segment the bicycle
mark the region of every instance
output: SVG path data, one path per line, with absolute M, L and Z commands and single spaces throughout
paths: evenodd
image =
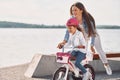
M 69 80 L 69 75 L 71 74 L 72 75 L 72 79 L 75 80 L 82 80 L 83 76 L 83 75 L 80 69 L 79 69 L 75 66 L 71 60 L 72 57 L 70 53 L 72 52 L 64 52 L 64 48 L 63 46 L 63 51 L 61 52 L 57 52 L 56 55 L 56 62 L 63 64 L 61 67 L 56 70 L 53 76 L 53 80 Z M 91 75 L 88 80 L 95 80 L 95 73 L 93 67 L 89 64 L 88 63 L 87 59 L 86 58 L 81 62 L 82 66 L 83 64 L 84 66 L 85 67 L 87 71 L 89 71 Z

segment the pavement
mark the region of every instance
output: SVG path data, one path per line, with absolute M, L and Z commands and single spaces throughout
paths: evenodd
M 25 63 L 27 64 L 23 64 L 10 67 L 2 68 L 0 68 L 0 80 L 52 80 L 52 75 L 48 76 L 44 76 L 40 78 L 29 78 L 24 76 L 24 74 L 26 70 L 28 67 L 29 63 Z M 96 74 L 96 79 L 94 80 L 120 80 L 120 70 L 116 71 L 113 71 L 113 74 L 110 76 L 107 75 L 106 72 L 98 72 L 94 73 Z

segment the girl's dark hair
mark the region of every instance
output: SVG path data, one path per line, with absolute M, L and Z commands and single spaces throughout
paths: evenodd
M 76 27 L 78 31 L 82 31 L 80 27 L 78 26 L 73 26 Z
M 70 14 L 73 15 L 72 11 L 72 7 L 75 6 L 79 9 L 83 11 L 82 15 L 85 20 L 88 27 L 88 37 L 95 35 L 94 36 L 96 35 L 96 31 L 94 30 L 95 28 L 96 30 L 95 21 L 93 17 L 92 17 L 90 13 L 87 12 L 83 4 L 79 2 L 78 2 L 74 4 L 73 4 L 70 9 Z M 94 25 L 94 29 L 93 29 L 92 25 L 93 27 Z

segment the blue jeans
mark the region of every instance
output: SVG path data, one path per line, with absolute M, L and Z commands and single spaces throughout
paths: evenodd
M 85 59 L 86 54 L 79 51 L 75 51 L 73 50 L 71 54 L 73 55 L 71 56 L 74 56 L 76 58 L 75 65 L 77 67 L 83 72 L 81 73 L 86 73 L 87 72 L 85 67 L 82 65 L 81 66 L 81 62 L 84 58 Z

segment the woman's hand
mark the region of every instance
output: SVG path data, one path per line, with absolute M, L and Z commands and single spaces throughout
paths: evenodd
M 80 45 L 78 46 L 77 47 L 77 48 L 81 48 L 85 49 L 85 46 L 81 45 Z
M 95 50 L 93 46 L 91 46 L 91 50 L 93 53 L 94 55 L 96 53 Z

